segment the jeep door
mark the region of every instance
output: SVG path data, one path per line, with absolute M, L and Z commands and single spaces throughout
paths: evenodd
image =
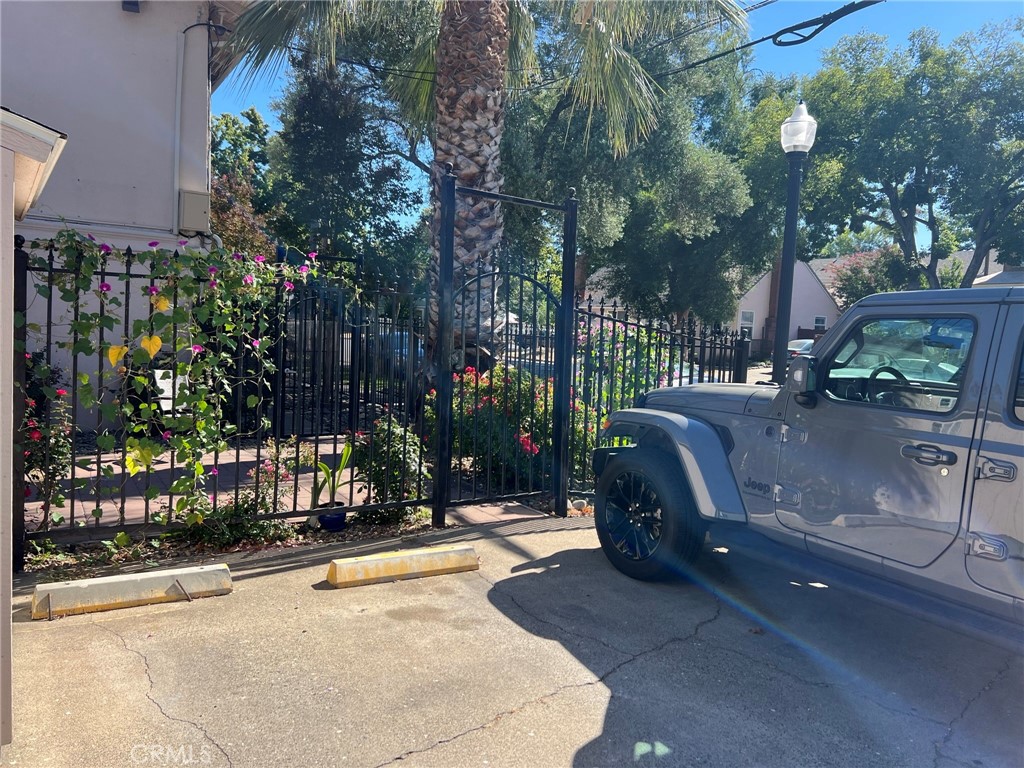
M 1024 304 L 1009 305 L 1009 312 L 981 421 L 982 434 L 976 461 L 966 552 L 966 569 L 972 580 L 986 588 L 1024 599 L 1024 426 Z
M 969 313 L 939 307 L 934 309 L 881 307 L 863 311 L 836 342 L 821 350 L 817 368 L 817 389 L 813 402 L 797 403 L 792 397 L 786 405 L 776 496 L 776 516 L 782 525 L 808 534 L 808 549 L 881 566 L 882 557 L 915 566 L 926 566 L 951 545 L 959 531 L 979 398 L 989 344 L 999 305 L 978 305 Z M 834 545 L 859 549 L 859 555 Z

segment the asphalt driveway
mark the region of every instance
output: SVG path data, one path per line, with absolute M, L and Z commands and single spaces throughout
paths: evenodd
M 317 548 L 231 562 L 236 592 L 224 597 L 40 622 L 15 614 L 15 743 L 4 751 L 0 764 L 27 766 L 527 766 L 970 766 L 1015 767 L 1024 763 L 1024 659 L 1011 647 L 894 610 L 797 570 L 734 552 L 707 552 L 694 583 L 651 585 L 629 581 L 607 565 L 588 519 L 538 519 L 443 531 L 402 545 L 468 540 L 481 558 L 481 571 L 339 591 L 325 585 L 326 563 L 339 549 Z

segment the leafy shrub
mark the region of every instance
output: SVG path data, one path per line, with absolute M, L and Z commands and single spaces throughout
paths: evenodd
M 531 491 L 543 488 L 552 473 L 554 425 L 554 385 L 552 380 L 536 377 L 528 372 L 498 364 L 490 371 L 479 375 L 471 366 L 461 376 L 456 375 L 456 401 L 453 413 L 453 442 L 456 454 L 469 461 L 475 475 L 500 491 Z M 577 470 L 586 466 L 588 453 L 586 431 L 595 429 L 596 413 L 570 393 L 570 460 Z
M 371 500 L 380 503 L 397 502 L 423 495 L 430 474 L 425 461 L 425 453 L 422 439 L 411 429 L 390 414 L 386 414 L 375 422 L 371 433 L 356 432 L 352 455 L 357 469 Z M 406 507 L 388 506 L 381 509 L 359 511 L 359 519 L 374 524 L 391 524 L 403 521 L 411 513 Z
M 71 424 L 71 411 L 67 389 L 62 388 L 63 374 L 61 369 L 46 364 L 43 353 L 37 352 L 26 356 L 26 408 L 21 430 L 21 442 L 25 463 L 25 494 L 42 501 L 43 520 L 40 527 L 44 529 L 64 522 L 64 515 L 58 511 L 66 503 L 61 481 L 68 476 L 73 458 L 73 438 Z

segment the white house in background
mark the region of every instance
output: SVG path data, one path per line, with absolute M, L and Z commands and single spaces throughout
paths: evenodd
M 801 260 L 795 263 L 790 326 L 785 333 L 787 341 L 799 338 L 815 338 L 833 325 L 841 313 L 835 300 L 809 264 Z M 764 357 L 771 353 L 774 340 L 778 272 L 777 268 L 766 273 L 749 289 L 739 299 L 737 312 L 732 327 L 737 330 L 745 330 L 751 341 L 751 356 Z
M 209 232 L 210 161 L 209 156 L 210 93 L 221 83 L 233 64 L 223 44 L 243 3 L 160 0 L 99 0 L 95 2 L 36 0 L 29 2 L 0 2 L 0 98 L 6 108 L 50 125 L 59 125 L 73 138 L 35 207 L 17 229 L 28 240 L 46 238 L 67 225 L 120 247 L 143 247 L 153 239 L 172 246 L 181 234 L 192 236 Z

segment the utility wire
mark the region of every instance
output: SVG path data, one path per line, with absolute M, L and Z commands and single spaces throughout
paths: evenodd
M 801 44 L 809 41 L 830 25 L 842 18 L 864 8 L 883 2 L 885 0 L 860 0 L 848 4 L 830 13 L 787 27 L 772 34 L 688 64 L 654 75 L 655 81 L 672 76 L 770 40 L 775 46 L 786 47 Z

